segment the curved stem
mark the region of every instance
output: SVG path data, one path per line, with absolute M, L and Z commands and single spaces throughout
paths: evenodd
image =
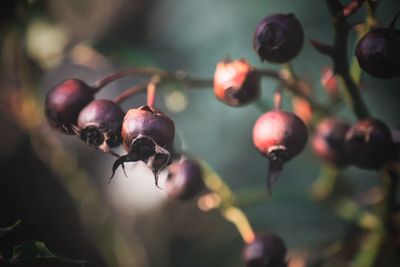
M 349 29 L 347 24 L 346 19 L 343 15 L 342 11 L 343 7 L 339 0 L 326 0 L 328 6 L 333 20 L 334 29 L 335 35 L 334 42 L 335 56 L 332 58 L 334 66 L 334 72 L 339 75 L 343 82 L 346 91 L 348 96 L 347 99 L 354 112 L 359 119 L 369 117 L 370 115 L 368 109 L 360 95 L 360 91 L 357 85 L 351 76 L 349 66 L 347 49 L 347 45 Z
M 225 184 L 221 177 L 212 169 L 204 162 L 202 162 L 202 166 L 204 171 L 204 180 L 206 185 L 213 193 L 217 195 L 220 200 L 217 205 L 223 217 L 234 224 L 244 241 L 244 242 L 248 243 L 252 242 L 255 238 L 255 234 L 248 219 L 244 213 L 241 209 L 234 205 L 235 201 L 235 195 L 230 189 L 227 184 Z
M 277 86 L 277 87 L 274 94 L 274 109 L 277 110 L 281 110 L 282 108 L 282 97 L 283 99 L 282 92 L 282 87 L 280 82 Z
M 160 80 L 159 76 L 154 76 L 148 84 L 147 87 L 147 106 L 154 108 L 154 104 L 155 102 L 157 85 L 160 81 Z
M 125 90 L 116 97 L 114 98 L 113 102 L 120 104 L 128 98 L 142 91 L 147 88 L 148 82 L 144 82 L 144 83 L 139 84 Z
M 158 75 L 163 82 L 178 82 L 188 86 L 195 87 L 205 87 L 212 86 L 212 80 L 204 79 L 196 79 L 189 77 L 186 73 L 182 71 L 172 72 L 165 71 L 161 69 L 149 67 L 133 67 L 124 69 L 111 74 L 97 81 L 92 84 L 92 88 L 97 91 L 112 82 L 119 79 L 129 76 L 136 75 L 147 76 L 151 76 Z

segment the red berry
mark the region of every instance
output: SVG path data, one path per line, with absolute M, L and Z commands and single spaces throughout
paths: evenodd
M 288 161 L 293 157 L 300 153 L 304 148 L 306 144 L 308 135 L 306 126 L 302 120 L 293 113 L 282 111 L 271 111 L 262 115 L 256 122 L 253 129 L 253 140 L 254 144 L 260 153 L 272 160 L 284 163 Z
M 167 179 L 165 188 L 167 196 L 172 199 L 183 200 L 188 200 L 194 197 L 204 188 L 203 177 L 202 169 L 196 161 L 191 159 L 184 158 L 180 160 L 173 162 L 168 168 L 169 173 Z
M 116 103 L 109 100 L 102 99 L 100 100 L 95 100 L 89 103 L 80 113 L 78 119 L 79 134 L 81 139 L 90 145 L 108 152 L 110 147 L 115 147 L 121 145 L 121 130 L 123 119 L 125 114 L 121 107 Z
M 234 60 L 234 61 L 227 60 L 218 63 L 216 69 L 214 76 L 214 94 L 219 100 L 231 106 L 238 106 L 247 104 L 257 99 L 260 95 L 261 88 L 260 81 L 260 76 L 248 62 L 244 59 Z
M 264 60 L 275 63 L 285 63 L 291 60 L 298 55 L 302 48 L 304 43 L 304 32 L 300 23 L 294 15 L 290 13 L 291 14 L 275 14 L 264 18 L 258 25 L 255 31 L 253 39 L 253 46 L 256 51 L 262 60 Z
M 391 133 L 389 129 L 382 121 L 375 119 L 365 119 L 360 121 L 359 121 L 350 128 L 346 135 L 346 151 L 349 162 L 360 168 L 367 169 L 380 169 L 393 155 L 392 151 L 393 145 Z
M 276 110 L 268 112 L 262 115 L 256 122 L 253 129 L 253 143 L 261 154 L 269 158 L 270 162 L 267 184 L 269 193 L 271 193 L 271 186 L 277 179 L 283 168 L 284 163 L 288 161 L 302 151 L 306 144 L 308 136 L 307 129 L 303 121 L 293 113 Z
M 285 259 L 286 254 L 287 250 L 285 244 L 282 239 L 278 236 L 272 233 L 266 233 L 262 234 L 258 234 L 254 241 L 245 245 L 242 253 L 245 264 L 249 267 L 282 267 L 286 266 Z
M 347 132 L 350 127 L 348 123 L 336 118 L 328 118 L 319 123 L 319 124 L 312 139 L 312 147 L 314 152 L 318 157 L 324 161 L 337 167 L 341 167 L 346 166 L 348 162 L 345 149 L 345 137 Z
M 126 162 L 144 161 L 151 168 L 155 176 L 156 186 L 158 182 L 158 174 L 170 161 L 171 150 L 175 133 L 175 127 L 173 121 L 164 114 L 148 106 L 143 106 L 136 109 L 130 109 L 125 116 L 123 121 L 121 134 L 123 147 L 128 153 L 115 161 L 113 168 L 113 175 L 118 166 Z
M 77 79 L 71 79 L 64 81 L 50 90 L 50 91 L 47 95 L 45 103 L 45 114 L 50 125 L 55 129 L 65 134 L 72 135 L 76 134 L 74 127 L 77 123 L 78 116 L 81 110 L 90 102 L 94 99 L 93 97 L 95 90 L 82 81 Z

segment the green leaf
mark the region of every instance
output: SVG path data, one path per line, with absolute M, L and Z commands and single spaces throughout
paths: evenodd
M 10 232 L 21 223 L 21 220 L 20 219 L 18 220 L 12 225 L 7 227 L 1 228 L 0 229 L 0 237 L 1 237 Z
M 19 245 L 14 248 L 13 252 L 13 256 L 10 262 L 16 263 L 20 263 L 31 262 L 47 264 L 50 263 L 64 263 L 68 264 L 84 266 L 85 262 L 86 261 L 69 259 L 58 256 L 48 249 L 46 245 L 42 241 L 36 240 L 26 240 Z

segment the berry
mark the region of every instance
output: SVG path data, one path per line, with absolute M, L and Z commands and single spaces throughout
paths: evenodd
M 82 81 L 77 79 L 69 79 L 71 80 L 66 80 L 56 86 L 50 90 L 46 97 L 45 104 L 45 114 L 51 127 L 65 134 L 72 135 L 76 134 L 75 126 L 76 126 L 79 113 L 84 107 L 94 99 L 95 90 Z
M 165 188 L 167 196 L 172 199 L 183 200 L 188 200 L 194 197 L 204 188 L 203 177 L 202 169 L 197 162 L 191 159 L 184 158 L 180 160 L 173 162 L 168 168 L 169 173 L 167 179 Z
M 106 152 L 109 151 L 110 147 L 115 147 L 121 145 L 121 129 L 123 120 L 125 113 L 118 104 L 112 101 L 103 99 L 99 100 L 95 100 L 89 103 L 80 113 L 78 119 L 79 137 L 88 144 Z
M 348 123 L 336 118 L 328 118 L 320 122 L 312 139 L 312 147 L 314 152 L 319 158 L 328 163 L 334 166 L 338 167 L 342 167 L 347 165 L 347 158 L 345 148 L 345 137 L 347 132 L 350 127 Z
M 358 43 L 356 49 L 356 56 L 359 64 L 362 69 L 372 76 L 379 78 L 386 79 L 393 78 L 400 75 L 400 31 L 395 29 L 385 28 L 381 28 L 377 29 L 374 29 L 367 33 Z
M 300 23 L 294 15 L 290 13 L 291 14 L 275 14 L 264 18 L 258 25 L 255 31 L 253 39 L 253 46 L 256 51 L 262 60 L 264 60 L 275 63 L 285 63 L 291 60 L 298 55 L 304 44 L 304 32 Z
M 285 260 L 285 256 L 287 251 L 286 246 L 283 240 L 278 236 L 272 233 L 264 233 L 256 236 L 255 240 L 245 245 L 243 249 L 242 255 L 246 266 L 251 267 L 282 267 L 286 266 Z
M 262 115 L 256 122 L 253 129 L 253 140 L 254 144 L 260 153 L 272 160 L 284 163 L 288 161 L 293 157 L 300 153 L 304 148 L 306 144 L 308 135 L 306 126 L 302 120 L 293 113 L 282 111 L 271 111 Z
M 269 193 L 271 193 L 271 187 L 278 177 L 283 168 L 283 164 L 301 152 L 306 145 L 308 136 L 307 129 L 303 121 L 293 113 L 277 110 L 264 113 L 256 122 L 253 129 L 253 143 L 262 155 L 266 156 L 270 160 L 267 184 Z
M 350 128 L 346 135 L 346 144 L 345 142 L 346 153 L 350 162 L 357 167 L 365 169 L 380 169 L 393 155 L 392 151 L 393 145 L 391 133 L 389 129 L 382 121 L 375 119 L 365 119 L 360 121 L 359 121 Z
M 260 76 L 247 61 L 243 59 L 233 61 L 227 60 L 218 63 L 216 69 L 214 76 L 214 94 L 219 100 L 231 106 L 238 106 L 247 104 L 257 99 L 260 95 L 261 81 Z
M 130 109 L 125 116 L 123 121 L 121 133 L 122 137 L 122 143 L 124 148 L 128 153 L 115 161 L 113 168 L 113 175 L 118 166 L 126 162 L 130 162 L 143 161 L 150 167 L 154 174 L 156 186 L 158 183 L 158 174 L 170 161 L 171 151 L 175 133 L 175 127 L 173 121 L 164 114 L 148 106 L 143 106 L 136 109 Z

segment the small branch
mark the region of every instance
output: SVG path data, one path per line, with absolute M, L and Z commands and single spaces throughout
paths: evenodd
M 161 69 L 148 67 L 142 67 L 144 68 L 136 67 L 132 67 L 130 68 L 124 69 L 111 74 L 93 83 L 92 88 L 97 91 L 110 83 L 114 81 L 125 77 L 134 75 L 147 76 L 152 76 L 156 75 L 159 76 L 162 82 L 178 82 L 188 86 L 195 87 L 207 87 L 212 86 L 213 82 L 212 80 L 202 79 L 196 79 L 189 77 L 186 73 L 182 71 L 172 72 L 165 71 Z
M 365 118 L 370 116 L 368 109 L 361 97 L 359 88 L 351 76 L 349 66 L 347 49 L 348 33 L 349 31 L 346 19 L 343 15 L 342 10 L 342 6 L 338 0 L 326 0 L 333 20 L 335 36 L 334 41 L 334 47 L 336 52 L 336 56 L 332 58 L 334 67 L 334 72 L 342 78 L 346 91 L 348 95 L 347 100 L 358 118 Z
M 124 101 L 128 98 L 142 91 L 147 88 L 148 82 L 146 82 L 134 86 L 130 88 L 125 90 L 120 94 L 116 97 L 115 97 L 113 101 L 118 104 L 123 102 Z
M 219 201 L 217 205 L 223 217 L 227 220 L 233 223 L 238 230 L 245 243 L 251 243 L 255 238 L 255 234 L 252 228 L 248 219 L 241 209 L 234 205 L 235 201 L 235 195 L 230 189 L 227 184 L 225 184 L 221 177 L 204 162 L 202 162 L 204 173 L 204 178 L 206 186 L 214 193 L 219 197 Z
M 309 41 L 312 46 L 319 52 L 322 54 L 332 57 L 334 57 L 336 53 L 335 54 L 335 50 L 333 46 L 328 44 L 323 43 L 316 40 L 310 39 Z

